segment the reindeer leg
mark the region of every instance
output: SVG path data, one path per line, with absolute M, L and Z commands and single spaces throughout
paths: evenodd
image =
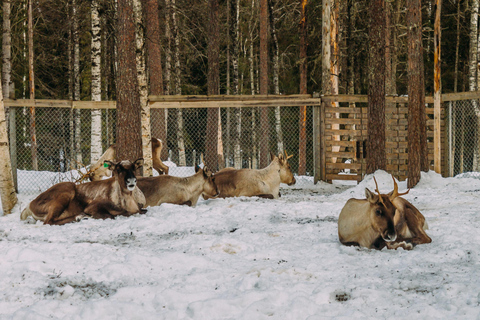
M 131 215 L 124 209 L 119 207 L 108 201 L 102 201 L 93 201 L 85 208 L 84 212 L 88 215 L 95 219 L 112 219 L 119 215 L 127 216 Z
M 428 243 L 432 242 L 431 238 L 427 235 L 423 227 L 425 223 L 425 218 L 416 214 L 413 209 L 407 207 L 405 210 L 405 218 L 407 225 L 414 237 L 409 240 L 414 244 L 414 245 Z
M 68 207 L 74 196 L 74 194 L 66 193 L 62 193 L 56 197 L 55 201 L 49 202 L 48 207 L 48 211 L 46 215 L 44 220 L 44 224 L 51 224 L 49 225 L 62 224 L 66 223 L 68 222 L 61 223 L 57 223 L 58 219 L 61 215 Z M 64 219 L 68 219 L 71 217 L 67 217 L 59 220 L 59 221 L 63 221 Z M 67 221 L 70 222 L 72 221 Z

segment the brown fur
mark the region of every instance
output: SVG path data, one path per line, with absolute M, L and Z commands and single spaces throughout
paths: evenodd
M 113 161 L 116 157 L 116 145 L 114 144 L 108 148 L 96 163 L 91 165 L 89 178 L 91 181 L 95 181 L 102 180 L 106 176 L 111 176 L 111 171 L 104 167 L 103 165 L 105 161 Z M 163 146 L 161 139 L 151 138 L 152 149 L 152 153 L 153 167 L 159 174 L 168 174 L 170 168 L 162 162 L 160 157 Z
M 427 227 L 424 216 L 409 202 L 402 197 L 382 194 L 376 195 L 369 190 L 365 189 L 367 199 L 349 199 L 341 211 L 338 221 L 338 233 L 340 242 L 345 245 L 355 245 L 370 248 L 381 249 L 386 246 L 389 249 L 396 249 L 401 247 L 407 250 L 413 249 L 414 245 L 426 243 L 430 243 L 431 239 L 424 231 Z M 379 215 L 377 210 L 381 210 L 383 212 Z M 395 240 L 391 241 L 394 232 Z M 382 196 L 383 204 L 379 201 Z
M 71 182 L 63 182 L 53 186 L 41 194 L 29 204 L 29 206 L 21 213 L 21 219 L 25 220 L 30 214 L 34 219 L 44 221 L 44 224 L 49 224 L 62 225 L 66 223 L 77 221 L 85 216 L 103 219 L 108 218 L 112 218 L 118 215 L 128 216 L 133 214 L 146 212 L 142 209 L 145 203 L 145 198 L 136 185 L 131 192 L 127 187 L 127 178 L 128 179 L 135 179 L 134 171 L 142 165 L 144 159 L 138 159 L 134 164 L 129 161 L 123 161 L 119 163 L 108 163 L 113 170 L 113 178 L 76 185 Z M 132 185 L 131 180 L 128 183 Z
M 203 170 L 197 167 L 196 172 L 193 176 L 183 178 L 165 175 L 154 177 L 139 177 L 137 185 L 144 194 L 146 199 L 146 206 L 158 206 L 164 203 L 169 203 L 183 205 L 196 206 L 199 197 L 202 193 L 207 194 L 211 197 L 215 197 L 219 194 L 215 181 L 215 176 L 206 166 Z
M 277 199 L 279 196 L 279 191 L 280 183 L 285 183 L 292 186 L 296 182 L 287 159 L 281 153 L 277 156 L 274 156 L 272 162 L 265 169 L 240 169 L 226 168 L 220 171 L 215 174 L 215 181 L 220 192 L 219 197 L 226 198 L 226 197 L 257 196 Z M 204 195 L 205 200 L 209 197 Z

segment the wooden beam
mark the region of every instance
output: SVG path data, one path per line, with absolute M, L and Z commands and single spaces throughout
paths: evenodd
M 434 168 L 435 172 L 441 174 L 441 101 L 441 38 L 441 28 L 440 17 L 442 0 L 435 0 L 435 6 L 434 39 Z

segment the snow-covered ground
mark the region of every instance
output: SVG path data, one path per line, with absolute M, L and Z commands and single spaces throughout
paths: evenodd
M 364 187 L 375 189 L 371 174 L 357 186 L 320 183 L 316 185 L 308 177 L 299 177 L 297 186 L 281 188 L 282 196 L 279 200 L 248 198 L 203 200 L 194 208 L 172 205 L 150 208 L 147 214 L 113 220 L 88 220 L 63 226 L 45 226 L 40 223 L 27 224 L 19 220 L 20 212 L 36 194 L 23 194 L 12 215 L 0 217 L 0 319 L 327 319 L 478 319 L 480 315 L 480 180 L 472 178 L 444 178 L 430 172 L 422 175 L 420 183 L 406 196 L 427 218 L 433 243 L 418 246 L 412 251 L 379 251 L 342 246 L 337 239 L 337 219 L 341 208 L 349 197 L 364 198 Z M 394 188 L 391 178 L 386 172 L 378 171 L 376 177 L 381 191 L 386 193 Z M 406 182 L 399 182 L 400 191 L 406 190 Z

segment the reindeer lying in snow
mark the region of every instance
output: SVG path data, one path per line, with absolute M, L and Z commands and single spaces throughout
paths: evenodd
M 431 243 L 431 238 L 424 232 L 428 227 L 424 217 L 412 204 L 399 196 L 407 194 L 409 190 L 404 193 L 398 193 L 398 186 L 392 174 L 394 185 L 394 190 L 388 194 L 380 194 L 377 183 L 375 179 L 376 189 L 377 194 L 372 193 L 368 188 L 365 189 L 366 199 L 349 199 L 341 211 L 338 221 L 338 233 L 340 242 L 345 245 L 354 245 L 369 248 L 381 249 L 386 246 L 389 249 L 396 249 L 400 246 L 406 250 L 411 250 L 416 244 Z
M 282 153 L 277 156 L 272 156 L 272 161 L 265 169 L 242 169 L 226 168 L 215 173 L 215 181 L 220 192 L 219 197 L 224 198 L 228 197 L 255 196 L 272 199 L 277 199 L 280 195 L 279 193 L 280 183 L 284 183 L 292 186 L 296 181 L 291 170 L 288 160 L 292 155 L 288 156 L 285 151 L 285 158 Z M 205 200 L 209 198 L 209 195 L 204 195 Z
M 106 167 L 103 166 L 105 161 L 113 161 L 116 157 L 116 145 L 114 144 L 108 148 L 96 163 L 91 165 L 88 175 L 89 181 L 95 181 L 102 180 L 104 176 L 110 176 L 111 174 L 110 170 Z M 153 168 L 160 174 L 168 174 L 170 168 L 162 162 L 160 157 L 163 144 L 160 139 L 153 138 L 151 139 L 152 147 L 152 152 Z
M 44 221 L 44 224 L 61 225 L 71 222 L 78 221 L 86 217 L 90 217 L 100 219 L 113 218 L 118 215 L 129 216 L 138 213 L 144 213 L 147 211 L 143 209 L 145 202 L 145 198 L 143 194 L 136 185 L 137 181 L 134 172 L 143 165 L 143 159 L 139 159 L 132 163 L 127 160 L 116 163 L 108 161 L 104 162 L 113 173 L 113 177 L 109 179 L 81 184 L 77 185 L 72 182 L 64 182 L 56 184 L 41 194 L 30 203 L 28 207 L 24 209 L 21 215 L 21 220 L 25 220 L 28 216 L 32 216 L 34 219 Z
M 164 203 L 168 203 L 193 206 L 196 205 L 199 197 L 202 193 L 207 195 L 212 198 L 218 196 L 218 190 L 215 181 L 215 176 L 207 167 L 201 168 L 197 166 L 195 168 L 196 174 L 189 177 L 177 177 L 164 175 L 153 177 L 139 177 L 137 185 L 146 197 L 146 206 L 158 206 Z

